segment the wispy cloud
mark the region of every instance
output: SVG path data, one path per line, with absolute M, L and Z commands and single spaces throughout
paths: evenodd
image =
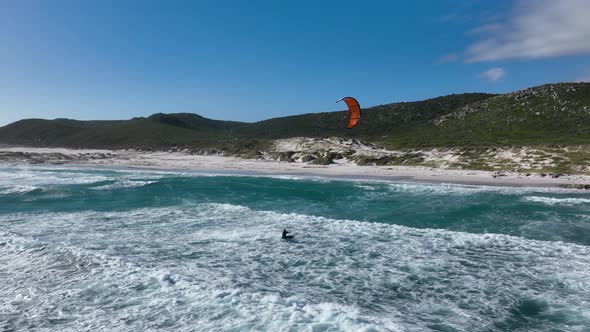
M 506 76 L 506 71 L 502 68 L 496 67 L 494 68 L 490 68 L 489 70 L 482 72 L 479 76 L 484 79 L 491 82 L 496 82 L 502 79 Z
M 456 53 L 449 53 L 441 56 L 437 59 L 436 63 L 445 63 L 458 61 L 459 57 L 460 56 Z
M 491 24 L 486 24 L 478 27 L 471 30 L 466 34 L 470 35 L 482 35 L 494 33 L 501 31 L 504 27 L 502 24 L 498 23 L 489 23 Z
M 473 30 L 473 33 L 486 35 L 481 40 L 471 45 L 466 51 L 467 62 L 477 62 L 521 58 L 543 58 L 581 54 L 590 54 L 590 0 L 518 0 L 513 14 L 505 23 L 482 26 Z

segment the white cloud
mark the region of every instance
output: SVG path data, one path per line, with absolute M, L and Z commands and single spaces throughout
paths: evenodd
M 518 0 L 512 16 L 506 23 L 489 25 L 474 29 L 477 34 L 483 34 L 488 35 L 469 47 L 466 51 L 467 61 L 471 62 L 492 61 L 505 59 L 526 58 L 544 58 L 580 54 L 590 54 L 590 0 Z
M 502 68 L 497 67 L 495 68 L 490 68 L 489 70 L 485 71 L 480 74 L 480 77 L 487 80 L 491 82 L 495 82 L 500 80 L 505 77 L 506 73 L 504 69 Z

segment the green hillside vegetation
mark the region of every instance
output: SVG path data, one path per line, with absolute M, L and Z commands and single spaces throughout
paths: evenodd
M 322 137 L 331 136 L 357 138 L 372 141 L 380 141 L 407 128 L 411 128 L 449 113 L 463 106 L 495 96 L 490 94 L 478 93 L 467 93 L 465 94 L 456 94 L 415 102 L 406 102 L 383 105 L 366 108 L 362 110 L 361 121 L 354 129 L 347 129 L 348 116 L 347 112 L 314 113 L 270 119 L 240 127 L 237 132 L 240 137 L 275 138 L 284 138 L 301 136 L 310 137 Z
M 192 114 L 158 114 L 145 118 L 135 118 L 130 120 L 112 121 L 79 121 L 64 119 L 49 120 L 35 119 L 22 120 L 0 128 L 0 143 L 30 146 L 84 148 L 128 148 L 151 149 L 163 149 L 175 146 L 183 146 L 197 148 L 203 148 L 223 145 L 232 129 L 240 123 L 211 120 Z
M 150 117 L 116 121 L 80 121 L 65 119 L 46 120 L 40 119 L 28 119 L 19 121 L 0 128 L 0 143 L 18 145 L 51 147 L 164 149 L 172 147 L 185 147 L 193 149 L 205 149 L 209 148 L 236 151 L 265 146 L 270 139 L 300 136 L 318 137 L 333 136 L 351 137 L 375 141 L 396 133 L 401 128 L 412 127 L 451 112 L 461 106 L 493 96 L 488 94 L 464 94 L 441 97 L 419 102 L 399 103 L 378 106 L 364 109 L 362 123 L 352 130 L 346 129 L 347 112 L 314 113 L 271 119 L 253 123 L 211 120 L 195 114 L 182 113 L 172 114 L 155 114 Z
M 556 145 L 586 144 L 590 143 L 590 83 L 564 84 L 547 85 L 498 96 L 470 104 L 435 120 L 426 122 L 397 136 L 390 138 L 389 143 L 394 146 L 473 146 L 558 144 Z
M 422 101 L 382 105 L 363 109 L 361 121 L 353 130 L 345 129 L 347 112 L 314 113 L 277 118 L 251 123 L 212 120 L 190 113 L 166 114 L 159 113 L 146 118 L 115 121 L 80 121 L 64 119 L 47 120 L 35 119 L 22 120 L 0 128 L 0 143 L 12 145 L 85 148 L 132 148 L 153 150 L 175 148 L 185 148 L 202 153 L 223 150 L 230 153 L 242 154 L 255 153 L 268 147 L 272 139 L 301 136 L 314 137 L 334 136 L 359 139 L 398 148 L 435 147 L 470 147 L 483 146 L 590 144 L 590 83 L 565 83 L 546 85 L 503 95 L 476 93 L 450 95 Z

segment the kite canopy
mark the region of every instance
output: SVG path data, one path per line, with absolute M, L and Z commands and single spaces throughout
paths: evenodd
M 351 97 L 345 97 L 338 100 L 336 101 L 338 102 L 343 101 L 347 104 L 349 111 L 349 122 L 347 128 L 351 129 L 351 128 L 355 127 L 358 123 L 360 118 L 360 106 L 358 102 L 355 98 Z

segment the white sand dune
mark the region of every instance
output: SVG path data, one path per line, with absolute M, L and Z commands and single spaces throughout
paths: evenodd
M 150 152 L 130 150 L 82 150 L 59 148 L 0 147 L 0 153 L 15 153 L 34 154 L 37 162 L 45 160 L 49 163 L 62 163 L 67 164 L 154 169 L 167 169 L 205 171 L 231 173 L 271 175 L 301 175 L 330 177 L 396 179 L 418 181 L 515 186 L 555 186 L 567 184 L 590 184 L 590 176 L 584 175 L 564 175 L 557 178 L 535 174 L 528 175 L 514 172 L 504 172 L 502 176 L 497 176 L 493 172 L 472 170 L 465 170 L 411 166 L 358 166 L 348 162 L 342 162 L 330 165 L 315 165 L 304 163 L 290 163 L 265 160 L 243 159 L 218 155 L 196 155 L 184 152 Z M 23 163 L 22 159 L 7 160 L 5 157 L 3 163 Z M 61 154 L 63 158 L 56 157 L 56 154 Z

